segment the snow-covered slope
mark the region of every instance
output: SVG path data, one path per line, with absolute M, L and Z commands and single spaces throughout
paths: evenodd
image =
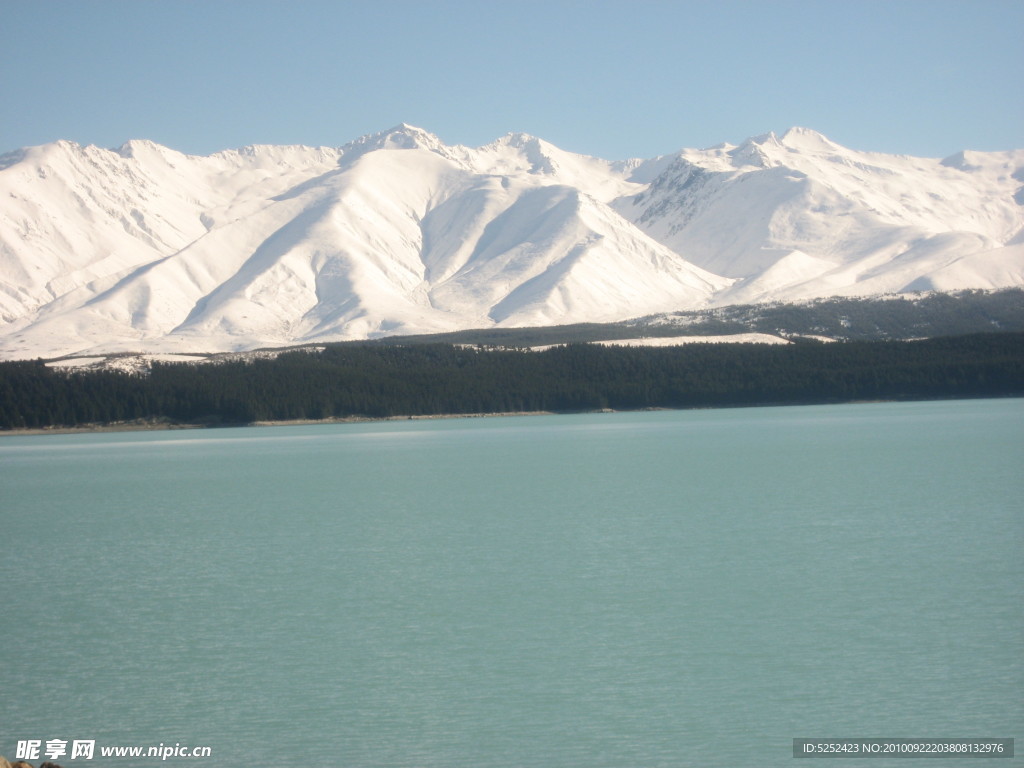
M 115 151 L 60 142 L 0 156 L 0 356 L 14 358 L 122 351 L 213 351 L 479 327 L 536 325 L 610 320 L 725 303 L 930 289 L 988 288 L 1024 284 L 1024 152 L 963 153 L 943 161 L 852 152 L 807 129 L 643 161 L 612 162 L 565 152 L 537 138 L 513 133 L 479 149 L 447 145 L 426 131 L 404 124 L 336 148 L 260 146 L 195 158 L 146 141 L 131 141 Z
M 723 145 L 709 150 L 681 152 L 641 193 L 615 202 L 616 210 L 653 237 L 704 269 L 736 280 L 735 284 L 714 298 L 717 304 L 800 299 L 833 295 L 863 295 L 914 290 L 1003 287 L 1024 282 L 1024 260 L 1018 247 L 1024 225 L 1024 151 L 993 153 L 964 152 L 943 161 L 847 150 L 808 128 L 794 128 L 781 135 L 755 137 L 738 146 Z

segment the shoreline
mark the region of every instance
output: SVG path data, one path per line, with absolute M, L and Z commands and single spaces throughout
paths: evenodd
M 374 417 L 358 415 L 321 419 L 262 420 L 242 423 L 198 424 L 175 423 L 160 421 L 137 421 L 106 424 L 0 429 L 0 441 L 5 437 L 156 431 L 197 430 L 231 428 L 299 426 L 371 423 L 397 421 L 492 418 L 611 413 L 698 410 L 774 407 L 794 407 L 815 405 L 870 404 L 906 402 L 929 402 L 951 400 L 1002 399 L 1024 398 L 1024 393 L 1003 395 L 947 397 L 859 399 L 850 400 L 773 402 L 684 407 L 678 408 L 653 406 L 631 409 L 615 409 L 609 408 L 578 411 L 529 411 L 423 414 Z
M 368 423 L 395 421 L 534 416 L 557 415 L 555 411 L 523 411 L 519 412 L 499 412 L 401 415 L 381 417 L 358 416 L 333 417 L 321 419 L 263 420 L 243 423 L 203 424 L 191 424 L 160 422 L 127 422 L 65 426 L 0 429 L 0 439 L 6 436 L 27 436 L 157 431 L 196 430 L 231 428 L 297 426 Z M 596 413 L 613 411 L 608 408 L 604 411 L 590 411 Z M 668 410 L 654 408 L 646 410 Z
M 492 412 L 401 415 L 382 417 L 352 416 L 321 419 L 265 420 L 251 422 L 236 426 L 257 427 L 297 426 L 331 424 L 368 423 L 396 421 L 474 418 L 513 417 L 553 415 L 559 415 L 553 411 L 516 411 L 514 412 Z

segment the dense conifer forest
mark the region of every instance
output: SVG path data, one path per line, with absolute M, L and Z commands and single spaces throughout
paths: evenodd
M 79 371 L 52 368 L 39 361 L 0 363 L 0 429 L 116 423 L 135 420 L 210 425 L 245 424 L 253 421 L 538 411 L 570 412 L 603 409 L 686 408 L 844 402 L 862 400 L 1024 396 L 1024 333 L 993 333 L 910 341 L 820 343 L 809 341 L 787 345 L 703 344 L 656 348 L 616 347 L 576 343 L 540 351 L 470 348 L 438 343 L 407 345 L 372 343 L 336 344 L 314 351 L 289 351 L 270 359 L 253 359 L 204 364 L 154 363 L 148 374 L 111 371 Z
M 640 336 L 725 335 L 754 332 L 790 337 L 821 336 L 844 341 L 903 340 L 994 332 L 1024 332 L 1024 289 L 1011 288 L 996 291 L 968 290 L 949 293 L 902 294 L 880 297 L 833 297 L 798 303 L 776 303 L 728 306 L 678 312 L 608 324 L 593 323 L 527 328 L 495 328 L 382 339 L 380 343 L 412 344 L 441 342 L 492 345 L 523 346 L 631 338 Z

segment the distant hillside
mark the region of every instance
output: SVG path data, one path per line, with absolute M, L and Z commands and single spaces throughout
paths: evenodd
M 604 324 L 578 324 L 546 327 L 472 330 L 451 333 L 388 337 L 374 343 L 390 344 L 449 343 L 518 347 L 633 338 L 637 337 L 712 336 L 747 333 L 765 333 L 796 340 L 806 337 L 823 337 L 835 340 L 902 340 L 994 332 L 1024 332 L 1024 289 L 1013 288 L 999 291 L 968 291 L 859 298 L 831 298 L 798 303 L 778 303 L 736 306 L 662 314 L 625 322 Z

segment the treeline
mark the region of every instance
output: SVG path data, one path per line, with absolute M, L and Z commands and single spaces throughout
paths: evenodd
M 371 344 L 334 345 L 317 352 L 288 352 L 275 358 L 212 364 L 154 363 L 148 376 L 111 371 L 77 372 L 49 368 L 40 361 L 0 363 L 0 429 L 148 420 L 215 425 L 274 420 L 530 411 L 577 411 L 599 409 L 679 408 L 830 402 L 885 399 L 920 399 L 1024 395 L 1024 334 L 1003 333 L 902 342 L 805 343 L 782 346 L 726 344 L 655 348 L 636 348 L 573 344 L 538 352 L 472 349 L 443 344 L 402 346 Z
M 967 290 L 952 293 L 904 294 L 881 297 L 834 297 L 797 304 L 740 305 L 708 310 L 710 316 L 723 323 L 736 323 L 754 331 L 772 333 L 815 334 L 846 340 L 876 340 L 907 339 L 1003 331 L 1024 331 L 1024 291 L 1018 288 L 995 291 Z
M 1024 289 L 1011 288 L 994 291 L 967 290 L 950 293 L 903 294 L 880 297 L 832 297 L 797 303 L 779 303 L 729 306 L 676 312 L 610 324 L 585 323 L 531 328 L 492 328 L 383 339 L 379 343 L 414 344 L 443 342 L 503 346 L 529 346 L 630 338 L 641 336 L 724 335 L 752 332 L 789 336 L 817 335 L 849 341 L 901 340 L 995 332 L 1024 332 Z

